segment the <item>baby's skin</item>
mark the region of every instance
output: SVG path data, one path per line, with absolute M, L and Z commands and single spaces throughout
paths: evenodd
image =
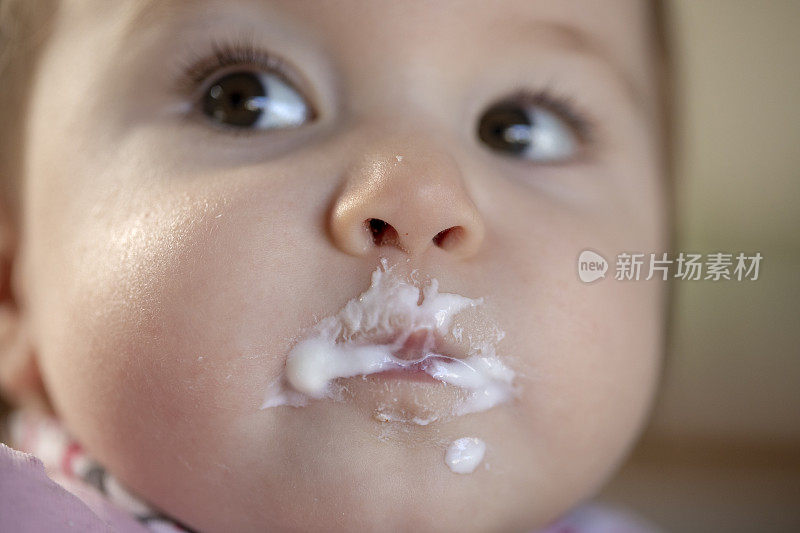
M 514 1 L 118 0 L 60 1 L 35 68 L 26 114 L 18 199 L 18 216 L 3 219 L 11 286 L 3 294 L 2 384 L 8 395 L 45 402 L 86 450 L 144 500 L 199 531 L 518 531 L 539 528 L 595 493 L 615 470 L 642 428 L 658 380 L 666 284 L 660 280 L 580 282 L 576 257 L 587 248 L 606 254 L 664 251 L 669 237 L 651 13 L 645 1 Z M 294 359 L 299 341 L 321 335 L 318 325 L 364 293 L 384 263 L 412 296 L 430 286 L 464 304 L 440 332 L 434 329 L 436 314 L 406 313 L 422 322 L 399 321 L 368 342 L 395 346 L 370 355 L 386 365 L 373 373 L 338 362 L 320 375 L 328 348 Z M 438 378 L 428 363 L 453 371 L 472 354 L 501 371 L 473 387 Z M 466 443 L 483 454 L 466 469 L 453 465 L 452 442 Z M 479 385 L 501 387 L 493 402 L 469 403 Z M 325 342 L 341 348 L 344 337 L 329 336 Z M 364 324 L 354 339 L 368 341 Z M 421 361 L 419 349 L 439 355 Z

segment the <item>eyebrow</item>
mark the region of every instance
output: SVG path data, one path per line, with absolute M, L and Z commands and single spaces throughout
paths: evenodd
M 610 49 L 597 37 L 586 31 L 566 23 L 549 20 L 535 20 L 515 18 L 496 19 L 497 25 L 507 34 L 509 29 L 517 33 L 521 41 L 533 39 L 560 49 L 569 50 L 592 59 L 607 67 L 620 82 L 626 96 L 635 108 L 645 111 L 648 107 L 644 90 L 634 79 L 630 72 L 621 64 Z M 157 19 L 168 9 L 177 11 L 184 10 L 194 4 L 198 4 L 198 0 L 137 0 L 131 11 L 134 13 L 126 25 L 125 33 L 129 36 L 139 27 Z
M 605 66 L 620 82 L 627 98 L 637 108 L 643 110 L 648 108 L 644 90 L 635 80 L 631 73 L 622 65 L 609 48 L 598 38 L 586 31 L 571 25 L 554 21 L 537 20 L 533 21 L 521 21 L 513 20 L 504 27 L 512 27 L 519 34 L 521 39 L 530 41 L 532 37 L 537 41 L 548 44 L 563 50 L 568 50 L 580 55 L 589 57 Z

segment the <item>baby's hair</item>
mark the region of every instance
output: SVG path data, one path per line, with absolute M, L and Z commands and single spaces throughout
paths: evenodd
M 0 123 L 5 131 L 0 136 L 0 289 L 0 305 L 15 305 L 11 292 L 11 257 L 13 257 L 22 209 L 20 205 L 20 179 L 23 168 L 24 118 L 26 114 L 29 91 L 40 45 L 44 43 L 55 4 L 54 0 L 0 0 Z M 8 436 L 3 433 L 7 425 L 3 423 L 10 407 L 4 402 L 0 389 L 0 441 L 7 441 Z
M 0 0 L 0 88 L 0 122 L 4 130 L 4 135 L 0 136 L 0 213 L 16 222 L 20 214 L 19 199 L 19 179 L 22 169 L 24 119 L 26 115 L 29 90 L 36 64 L 36 59 L 49 31 L 56 4 L 55 0 Z

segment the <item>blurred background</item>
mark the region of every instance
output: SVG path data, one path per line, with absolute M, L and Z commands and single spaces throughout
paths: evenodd
M 763 254 L 758 281 L 677 281 L 674 285 L 673 333 L 661 393 L 650 426 L 627 464 L 602 494 L 601 501 L 627 506 L 670 532 L 800 532 L 800 56 L 800 0 L 674 0 L 666 2 L 669 38 L 675 67 L 677 217 L 678 223 L 676 251 Z

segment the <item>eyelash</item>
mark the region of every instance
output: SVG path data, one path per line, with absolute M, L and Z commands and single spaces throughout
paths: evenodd
M 591 118 L 591 114 L 583 110 L 573 97 L 560 93 L 549 87 L 538 90 L 532 90 L 525 86 L 519 86 L 502 100 L 507 101 L 513 101 L 524 107 L 542 107 L 562 118 L 576 133 L 580 142 L 588 144 L 594 141 L 597 127 L 595 121 Z
M 299 91 L 302 85 L 286 61 L 260 48 L 249 42 L 226 42 L 214 41 L 211 45 L 211 54 L 193 58 L 185 63 L 182 68 L 181 87 L 190 92 L 195 92 L 206 82 L 213 73 L 220 69 L 231 66 L 257 67 L 269 73 L 279 76 L 286 82 Z
M 181 80 L 182 89 L 187 92 L 196 93 L 215 71 L 230 66 L 246 66 L 257 67 L 278 76 L 299 91 L 302 85 L 287 62 L 248 41 L 230 42 L 213 41 L 211 47 L 211 54 L 194 58 L 183 65 Z M 575 132 L 582 143 L 591 144 L 595 137 L 596 123 L 590 118 L 591 114 L 583 111 L 572 97 L 559 93 L 550 87 L 534 90 L 526 86 L 518 86 L 503 100 L 511 100 L 522 106 L 540 106 L 564 119 Z M 306 98 L 314 118 L 317 113 L 312 103 Z

